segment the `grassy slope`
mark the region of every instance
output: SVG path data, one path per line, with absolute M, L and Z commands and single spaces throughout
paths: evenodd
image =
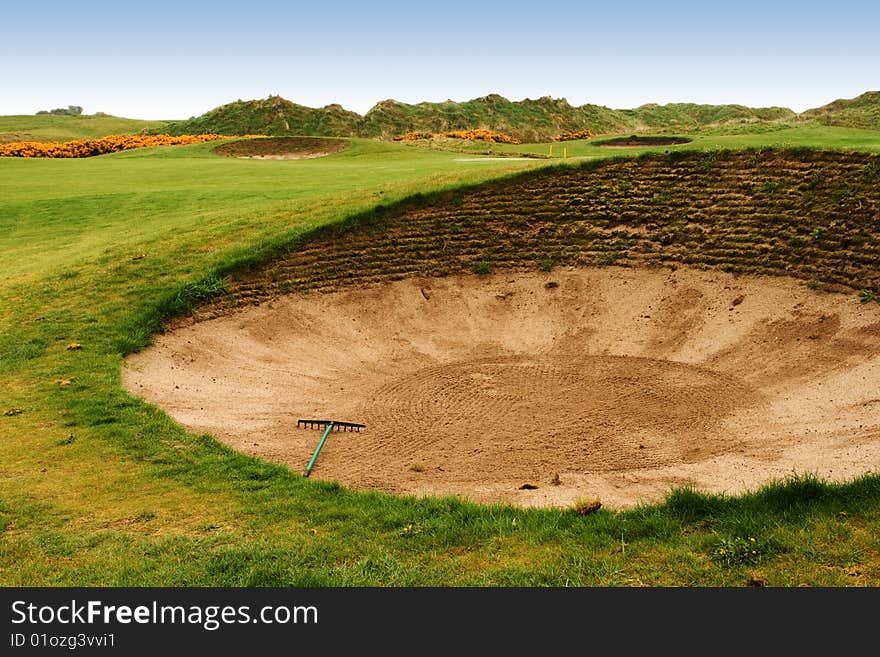
M 650 104 L 641 106 L 633 110 L 619 110 L 621 114 L 632 119 L 634 123 L 642 129 L 655 130 L 691 131 L 702 128 L 729 124 L 766 122 L 770 123 L 792 121 L 796 118 L 795 113 L 787 108 L 776 107 L 766 108 L 751 108 L 740 105 L 707 105 L 688 103 L 672 103 L 664 105 Z
M 510 101 L 498 95 L 488 96 L 463 102 L 423 103 L 410 105 L 391 100 L 383 101 L 372 108 L 364 117 L 363 134 L 387 139 L 410 131 L 437 132 L 474 128 L 487 128 L 514 136 L 525 142 L 548 140 L 563 132 L 571 132 L 587 128 L 602 132 L 617 131 L 635 128 L 635 124 L 614 110 L 596 105 L 573 107 L 564 99 L 541 98 L 536 100 Z
M 0 143 L 23 141 L 67 141 L 76 139 L 95 138 L 113 134 L 135 134 L 145 129 L 161 132 L 165 121 L 151 121 L 109 116 L 83 115 L 78 116 L 48 115 L 28 115 L 0 116 Z
M 236 101 L 211 110 L 200 116 L 188 120 L 171 122 L 164 128 L 171 134 L 198 134 L 214 132 L 219 134 L 238 135 L 254 134 L 273 135 L 354 136 L 361 132 L 362 116 L 333 104 L 319 109 L 302 106 L 277 96 L 271 96 L 264 100 Z
M 749 108 L 737 105 L 703 105 L 689 104 L 647 105 L 631 110 L 617 110 L 590 104 L 574 107 L 564 99 L 543 98 L 510 101 L 496 94 L 461 102 L 453 102 L 407 104 L 392 100 L 380 101 L 363 117 L 335 105 L 317 109 L 301 106 L 276 96 L 262 100 L 238 101 L 214 109 L 199 117 L 170 124 L 168 130 L 173 134 L 212 132 L 227 134 L 301 134 L 327 136 L 359 136 L 389 139 L 410 131 L 435 132 L 474 128 L 486 128 L 512 135 L 525 142 L 547 141 L 561 133 L 590 129 L 597 134 L 650 130 L 691 130 L 711 126 L 760 122 L 770 124 L 794 120 L 796 114 L 784 108 Z
M 825 486 L 807 479 L 732 501 L 680 491 L 664 506 L 582 517 L 566 512 L 472 506 L 448 499 L 423 501 L 347 491 L 232 452 L 206 436 L 189 435 L 160 411 L 126 395 L 119 387 L 121 353 L 145 344 L 161 313 L 184 307 L 207 288 L 194 282 L 295 239 L 310 228 L 415 193 L 540 165 L 541 161 L 458 163 L 454 154 L 363 141 L 330 158 L 300 161 L 246 161 L 213 157 L 210 144 L 134 151 L 87 160 L 57 161 L 0 159 L 0 248 L 4 254 L 0 297 L 0 410 L 22 409 L 21 415 L 0 416 L 0 584 L 258 585 L 547 584 L 600 585 L 658 584 L 741 585 L 758 576 L 776 585 L 880 583 L 880 483 L 875 476 L 846 486 Z M 66 350 L 70 342 L 82 343 L 81 351 Z
M 785 107 L 751 108 L 739 105 L 704 105 L 689 103 L 649 104 L 633 109 L 618 110 L 591 104 L 573 107 L 564 99 L 541 98 L 510 101 L 496 94 L 461 102 L 407 104 L 392 100 L 381 101 L 363 117 L 338 105 L 315 108 L 305 107 L 276 96 L 261 100 L 236 101 L 184 121 L 143 121 L 113 117 L 84 116 L 74 117 L 48 115 L 0 117 L 0 142 L 27 140 L 59 140 L 138 132 L 145 127 L 153 132 L 167 131 L 172 134 L 197 133 L 342 136 L 380 137 L 386 139 L 411 131 L 434 132 L 482 127 L 513 135 L 526 142 L 546 142 L 561 133 L 589 129 L 598 134 L 653 131 L 658 132 L 676 131 L 742 134 L 780 130 L 804 123 L 849 128 L 880 130 L 880 92 L 867 92 L 854 99 L 842 99 L 797 115 Z
M 801 116 L 804 120 L 813 120 L 824 125 L 880 130 L 880 91 L 870 91 L 852 99 L 839 99 L 821 107 L 805 111 Z

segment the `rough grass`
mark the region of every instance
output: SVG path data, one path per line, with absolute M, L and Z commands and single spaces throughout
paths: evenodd
M 145 130 L 161 132 L 166 122 L 131 119 L 106 115 L 88 115 L 70 116 L 45 114 L 47 115 L 26 115 L 0 116 L 0 143 L 6 143 L 22 141 L 68 141 L 77 139 L 98 138 L 113 134 L 135 134 Z
M 840 100 L 798 115 L 789 109 L 780 107 L 751 108 L 740 105 L 711 105 L 687 103 L 648 104 L 632 109 L 618 110 L 592 104 L 572 106 L 566 100 L 547 97 L 511 101 L 496 94 L 464 101 L 409 104 L 393 100 L 381 101 L 362 116 L 334 104 L 321 108 L 304 107 L 275 95 L 262 100 L 237 101 L 221 106 L 192 119 L 170 123 L 167 129 L 173 134 L 196 133 L 343 136 L 377 137 L 388 139 L 410 132 L 439 132 L 484 128 L 511 135 L 524 142 L 551 142 L 556 135 L 587 129 L 598 135 L 640 132 L 677 132 L 742 135 L 758 134 L 806 126 L 828 126 L 880 130 L 880 92 L 874 91 L 849 100 Z
M 875 475 L 835 486 L 802 476 L 741 498 L 724 498 L 681 489 L 664 504 L 617 513 L 603 509 L 583 517 L 570 510 L 530 510 L 468 504 L 454 499 L 420 499 L 354 492 L 233 452 L 210 437 L 188 433 L 158 409 L 129 396 L 118 384 L 122 354 L 145 345 L 162 320 L 223 289 L 223 274 L 292 249 L 306 233 L 425 191 L 444 189 L 539 165 L 536 161 L 460 163 L 450 154 L 358 141 L 343 153 L 316 160 L 269 162 L 235 160 L 211 155 L 211 145 L 154 149 L 74 161 L 0 160 L 0 247 L 4 255 L 0 285 L 0 411 L 19 409 L 21 413 L 0 416 L 0 585 L 315 585 L 745 585 L 760 581 L 775 585 L 879 585 L 880 577 L 880 479 Z M 753 537 L 760 548 L 755 555 L 741 547 Z M 729 546 L 736 556 L 719 559 L 718 551 Z
M 410 132 L 439 132 L 484 128 L 508 134 L 526 142 L 547 142 L 560 134 L 589 129 L 598 134 L 651 130 L 692 130 L 733 125 L 775 125 L 797 118 L 793 111 L 783 108 L 750 108 L 738 105 L 652 104 L 629 110 L 617 110 L 592 104 L 574 107 L 565 100 L 547 97 L 511 101 L 496 94 L 464 101 L 409 104 L 393 100 L 381 101 L 362 116 L 336 105 L 319 108 L 305 107 L 276 96 L 265 99 L 233 102 L 213 109 L 199 117 L 171 123 L 167 128 L 172 134 L 195 134 L 205 132 L 236 134 L 351 136 L 390 138 Z
M 805 111 L 802 115 L 803 119 L 826 125 L 875 130 L 880 129 L 880 91 L 869 91 L 853 99 L 839 99 L 821 107 Z

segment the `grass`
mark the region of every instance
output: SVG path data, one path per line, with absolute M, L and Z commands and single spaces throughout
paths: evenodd
M 167 122 L 132 119 L 105 115 L 87 115 L 71 116 L 46 114 L 48 115 L 24 115 L 0 116 L 0 143 L 23 141 L 66 141 L 79 139 L 103 137 L 112 134 L 134 134 L 144 130 L 160 131 Z
M 481 275 L 486 275 L 492 272 L 492 265 L 489 261 L 485 260 L 480 260 L 474 264 L 472 270 L 474 274 Z
M 704 105 L 688 103 L 648 104 L 633 109 L 617 110 L 589 104 L 573 108 L 566 100 L 547 97 L 510 101 L 496 94 L 459 102 L 451 101 L 411 104 L 390 100 L 381 101 L 363 116 L 333 104 L 323 108 L 308 108 L 276 96 L 264 99 L 232 102 L 185 121 L 170 122 L 166 129 L 175 134 L 209 132 L 225 134 L 298 134 L 328 136 L 393 137 L 410 132 L 434 133 L 483 127 L 508 134 L 524 142 L 547 142 L 560 134 L 589 129 L 595 134 L 621 134 L 647 130 L 667 133 L 672 132 L 736 135 L 766 134 L 794 127 L 830 125 L 862 129 L 880 129 L 880 92 L 869 92 L 857 98 L 808 111 L 801 116 L 784 107 L 750 108 L 739 105 Z
M 663 146 L 652 146 L 625 148 L 608 148 L 598 145 L 598 140 L 576 140 L 563 143 L 503 144 L 491 144 L 491 150 L 506 154 L 529 153 L 548 157 L 552 145 L 552 158 L 556 161 L 562 161 L 562 145 L 566 147 L 569 160 L 606 158 L 613 157 L 631 157 L 652 153 L 687 151 L 710 151 L 732 148 L 816 148 L 839 149 L 880 152 L 880 131 L 828 126 L 804 126 L 800 127 L 783 127 L 770 131 L 761 131 L 738 134 L 725 129 L 706 130 L 696 133 L 675 133 L 692 139 L 691 143 Z M 486 143 L 457 140 L 456 149 L 478 152 L 486 149 Z M 865 172 L 865 176 L 877 176 L 873 169 Z
M 601 508 L 601 501 L 597 498 L 579 498 L 574 501 L 572 508 L 577 515 L 588 515 L 597 511 Z
M 857 128 L 876 128 L 880 123 L 880 91 L 869 91 L 855 98 L 838 100 L 821 107 L 809 110 L 804 113 L 804 118 L 817 121 L 829 125 L 834 125 Z
M 549 257 L 538 258 L 538 267 L 541 271 L 546 272 L 551 272 L 555 264 L 554 259 Z
M 222 290 L 224 273 L 293 247 L 308 232 L 417 194 L 487 179 L 544 164 L 540 160 L 463 163 L 453 154 L 356 139 L 352 148 L 327 158 L 297 161 L 249 161 L 215 157 L 209 144 L 133 151 L 86 160 L 0 160 L 0 406 L 0 583 L 4 585 L 227 585 L 231 586 L 448 585 L 745 585 L 759 577 L 773 585 L 880 584 L 880 477 L 869 476 L 844 484 L 827 484 L 802 475 L 739 498 L 705 495 L 686 489 L 674 492 L 664 504 L 617 512 L 601 509 L 584 517 L 569 510 L 525 510 L 502 506 L 478 506 L 450 498 L 420 499 L 351 491 L 332 483 L 304 479 L 289 469 L 239 454 L 208 436 L 188 433 L 157 408 L 131 397 L 119 386 L 121 357 L 148 344 L 162 319 Z M 719 559 L 717 550 L 754 538 L 762 547 L 759 555 Z

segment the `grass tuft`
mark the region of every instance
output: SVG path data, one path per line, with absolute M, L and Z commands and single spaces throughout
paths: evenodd
M 492 271 L 492 266 L 490 262 L 486 260 L 481 260 L 473 264 L 472 270 L 474 274 L 481 275 L 489 275 Z

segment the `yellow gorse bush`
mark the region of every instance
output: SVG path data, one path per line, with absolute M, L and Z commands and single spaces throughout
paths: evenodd
M 445 137 L 469 140 L 478 140 L 489 141 L 499 143 L 518 144 L 520 141 L 508 135 L 499 132 L 483 129 L 472 129 L 470 130 L 461 130 L 442 133 Z
M 16 142 L 0 145 L 0 157 L 73 158 L 89 157 L 138 148 L 171 145 L 184 145 L 231 138 L 227 136 L 214 134 L 171 136 L 162 133 L 161 135 L 114 135 L 93 139 L 86 139 L 63 142 Z
M 400 136 L 394 137 L 394 141 L 413 141 L 427 139 L 431 139 L 435 136 L 434 133 L 428 132 L 409 132 L 405 134 Z
M 575 140 L 590 139 L 594 136 L 592 131 L 588 129 L 578 131 L 569 133 L 563 133 L 554 137 L 554 141 L 564 141 Z
M 471 129 L 469 130 L 459 130 L 440 133 L 418 132 L 411 132 L 395 138 L 395 141 L 414 141 L 423 139 L 444 138 L 452 138 L 468 140 L 480 140 L 498 143 L 519 144 L 521 142 L 515 138 L 499 132 L 483 129 Z

